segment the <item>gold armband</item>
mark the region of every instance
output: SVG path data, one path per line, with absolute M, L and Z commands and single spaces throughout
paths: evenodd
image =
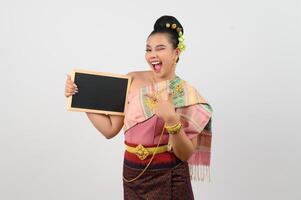
M 176 134 L 180 132 L 182 126 L 181 122 L 176 123 L 175 125 L 169 126 L 164 125 L 165 128 L 169 134 Z

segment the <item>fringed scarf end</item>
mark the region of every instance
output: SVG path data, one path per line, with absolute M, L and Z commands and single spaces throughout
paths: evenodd
M 210 166 L 208 165 L 189 165 L 190 179 L 193 181 L 200 181 L 204 182 L 206 179 L 209 183 L 211 181 L 210 178 Z

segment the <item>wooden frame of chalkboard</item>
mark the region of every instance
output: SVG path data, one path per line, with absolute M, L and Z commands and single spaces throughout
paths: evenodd
M 68 97 L 68 101 L 67 106 L 68 111 L 74 111 L 96 113 L 108 114 L 117 115 L 124 115 L 124 111 L 126 104 L 127 96 L 130 84 L 131 84 L 131 77 L 126 75 L 121 75 L 79 69 L 74 69 L 70 75 L 72 80 L 77 86 L 79 92 L 75 94 Z

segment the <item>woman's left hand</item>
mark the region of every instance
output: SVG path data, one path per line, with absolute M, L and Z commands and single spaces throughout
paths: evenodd
M 157 95 L 153 94 L 144 94 L 148 97 L 155 103 L 154 106 L 153 111 L 158 117 L 162 118 L 165 122 L 174 121 L 174 120 L 176 116 L 175 108 L 173 103 L 172 94 L 167 92 L 166 90 L 163 91 L 158 93 Z

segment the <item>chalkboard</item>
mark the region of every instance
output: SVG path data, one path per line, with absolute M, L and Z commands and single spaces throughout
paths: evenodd
M 71 111 L 89 112 L 94 113 L 100 113 L 118 115 L 124 115 L 124 111 L 126 103 L 127 95 L 131 80 L 130 76 L 125 75 L 121 75 L 106 73 L 84 70 L 76 69 L 71 72 L 71 79 L 77 86 L 79 92 L 72 96 L 68 97 L 68 110 Z

